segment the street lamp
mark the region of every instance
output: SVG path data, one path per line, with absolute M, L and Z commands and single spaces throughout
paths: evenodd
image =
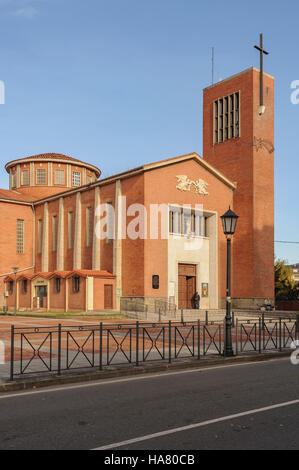
M 16 316 L 17 299 L 17 286 L 16 279 L 17 273 L 19 268 L 17 267 L 13 267 L 12 269 L 14 273 L 15 277 L 14 282 L 14 315 Z
M 232 329 L 231 306 L 231 237 L 234 235 L 238 218 L 239 218 L 230 208 L 225 214 L 221 216 L 223 228 L 224 233 L 227 239 L 227 277 L 226 300 L 226 306 L 225 329 L 225 333 L 224 356 L 230 357 L 234 355 L 232 347 Z

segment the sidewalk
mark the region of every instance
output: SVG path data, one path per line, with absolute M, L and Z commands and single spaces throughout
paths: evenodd
M 132 376 L 163 372 L 173 372 L 178 370 L 191 369 L 199 369 L 207 367 L 213 367 L 250 362 L 258 362 L 276 359 L 286 358 L 290 356 L 290 351 L 284 351 L 282 352 L 268 352 L 261 354 L 250 354 L 241 356 L 237 356 L 229 358 L 207 356 L 203 359 L 197 360 L 187 360 L 170 363 L 148 363 L 144 365 L 128 367 L 121 367 L 106 369 L 102 371 L 94 370 L 79 373 L 65 374 L 60 376 L 55 375 L 44 377 L 36 377 L 24 379 L 12 382 L 4 381 L 0 382 L 0 394 L 16 391 L 34 390 L 41 388 L 67 384 L 74 384 L 78 383 L 118 378 Z
M 4 384 L 9 381 L 11 369 L 11 324 L 15 328 L 13 337 L 14 349 L 13 374 L 17 383 L 37 382 L 53 379 L 60 369 L 63 376 L 69 380 L 80 372 L 89 377 L 94 375 L 96 370 L 105 369 L 100 373 L 105 375 L 118 369 L 123 374 L 131 374 L 134 369 L 160 367 L 164 370 L 170 366 L 170 362 L 186 367 L 193 367 L 195 362 L 198 365 L 214 359 L 221 364 L 225 360 L 222 356 L 223 351 L 224 333 L 223 321 L 208 324 L 195 322 L 191 323 L 162 322 L 157 324 L 140 322 L 139 326 L 132 320 L 110 319 L 101 330 L 99 321 L 94 319 L 68 319 L 60 320 L 49 318 L 15 317 L 0 317 L 0 340 L 4 342 L 6 363 L 0 366 L 0 383 Z M 260 324 L 251 319 L 250 324 L 242 317 L 239 327 L 232 330 L 232 342 L 234 350 L 238 355 L 230 360 L 260 360 L 272 356 L 277 357 L 283 350 L 288 356 L 292 352 L 288 349 L 294 336 L 295 321 L 284 323 L 276 321 L 266 323 L 262 330 Z M 278 341 L 279 330 L 282 340 Z M 58 328 L 58 323 L 62 325 L 61 331 Z

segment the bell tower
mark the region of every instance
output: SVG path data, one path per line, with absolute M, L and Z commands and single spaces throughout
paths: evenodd
M 237 230 L 232 243 L 232 295 L 234 308 L 256 308 L 264 303 L 265 298 L 274 299 L 274 78 L 255 68 L 251 68 L 204 89 L 203 122 L 203 156 L 205 160 L 238 185 L 234 195 L 234 210 L 239 216 Z M 265 52 L 261 43 L 262 54 Z M 220 272 L 221 277 L 226 272 Z

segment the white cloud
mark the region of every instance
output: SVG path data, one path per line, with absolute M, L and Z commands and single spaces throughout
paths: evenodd
M 7 14 L 26 19 L 32 19 L 36 17 L 39 12 L 35 5 L 40 4 L 45 0 L 0 0 L 0 8 L 4 10 Z
M 21 8 L 17 9 L 14 13 L 15 16 L 22 17 L 28 19 L 32 19 L 38 14 L 38 10 L 32 6 L 30 5 L 29 5 Z

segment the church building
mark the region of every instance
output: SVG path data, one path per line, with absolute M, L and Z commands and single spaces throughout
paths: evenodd
M 239 216 L 236 232 L 232 240 L 232 308 L 258 308 L 266 298 L 274 300 L 274 77 L 263 73 L 263 108 L 260 102 L 260 71 L 255 68 L 251 68 L 211 86 L 203 90 L 203 156 L 193 153 L 143 165 L 123 173 L 102 179 L 100 169 L 93 165 L 65 155 L 50 153 L 15 159 L 6 164 L 5 168 L 9 176 L 9 190 L 0 189 L 0 212 L 3 223 L 0 233 L 0 305 L 13 310 L 15 303 L 18 310 L 75 311 L 88 311 L 108 309 L 120 310 L 130 301 L 153 311 L 159 305 L 174 305 L 179 309 L 192 309 L 192 299 L 196 291 L 201 295 L 200 307 L 204 309 L 224 308 L 226 296 L 226 242 L 220 218 L 230 207 Z M 104 237 L 100 229 L 104 219 L 107 221 Z

